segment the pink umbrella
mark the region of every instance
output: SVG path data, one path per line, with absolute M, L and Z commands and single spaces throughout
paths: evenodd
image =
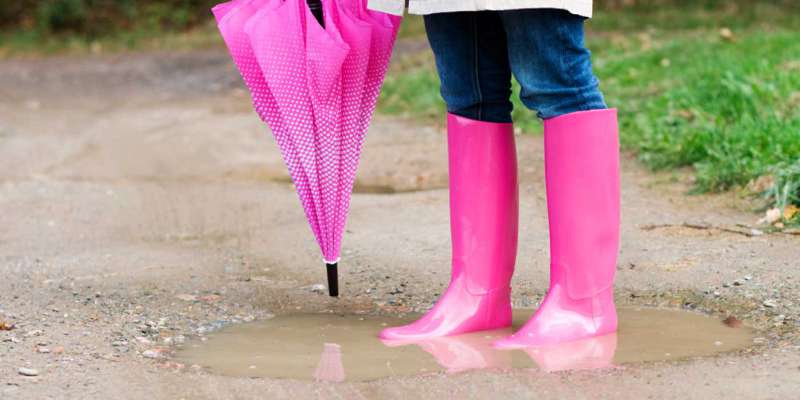
M 343 234 L 362 144 L 373 113 L 387 69 L 400 21 L 398 17 L 366 9 L 364 0 L 309 0 L 311 7 L 303 0 L 234 0 L 218 5 L 213 9 L 220 31 L 236 65 L 251 93 L 256 113 L 270 126 L 295 186 L 311 228 L 320 247 L 327 267 L 330 296 L 338 296 L 337 268 Z

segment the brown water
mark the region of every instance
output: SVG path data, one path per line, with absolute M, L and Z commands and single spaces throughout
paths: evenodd
M 414 318 L 400 319 L 389 317 L 327 314 L 308 314 L 279 316 L 269 320 L 228 327 L 208 336 L 205 341 L 191 341 L 178 351 L 177 358 L 183 362 L 202 366 L 214 373 L 233 376 L 286 378 L 327 381 L 362 381 L 391 376 L 403 376 L 442 372 L 453 373 L 475 369 L 537 368 L 546 371 L 607 368 L 622 364 L 662 360 L 677 360 L 691 357 L 708 356 L 749 346 L 752 342 L 753 330 L 747 327 L 731 328 L 715 318 L 684 311 L 647 308 L 624 308 L 619 310 L 620 329 L 616 334 L 556 346 L 521 350 L 495 350 L 489 346 L 492 340 L 510 334 L 510 329 L 488 331 L 434 339 L 409 344 L 385 343 L 376 338 L 382 327 L 406 323 Z M 531 314 L 532 310 L 515 310 L 514 327 L 521 326 Z

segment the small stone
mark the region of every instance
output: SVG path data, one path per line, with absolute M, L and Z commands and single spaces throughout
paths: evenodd
M 323 294 L 324 294 L 326 289 L 325 285 L 321 284 L 315 284 L 310 287 L 310 291 L 314 293 Z
M 725 284 L 724 282 L 722 286 L 726 288 L 730 287 L 731 286 L 730 284 L 726 282 Z
M 748 281 L 752 280 L 752 276 L 750 275 L 746 275 L 745 277 L 744 275 L 744 280 Z
M 766 307 L 772 308 L 777 307 L 778 304 L 776 300 L 772 299 L 766 299 L 762 304 Z
M 37 376 L 39 375 L 39 371 L 35 369 L 22 367 L 18 369 L 18 373 L 23 376 L 27 376 L 32 377 Z
M 740 286 L 744 285 L 745 281 L 742 279 L 738 279 L 733 282 L 734 287 L 735 286 Z
M 144 358 L 156 359 L 164 357 L 166 350 L 161 348 L 156 348 L 154 349 L 147 350 L 141 353 Z
M 192 302 L 197 300 L 197 296 L 196 296 L 189 294 L 178 294 L 180 295 L 176 295 L 175 298 L 181 300 L 185 301 Z
M 139 336 L 135 338 L 139 343 L 147 345 L 152 343 L 152 341 L 145 337 Z
M 61 346 L 57 346 L 52 349 L 52 353 L 55 354 L 61 354 L 64 352 L 64 348 Z
M 37 347 L 37 351 L 38 353 L 47 354 L 51 352 L 51 350 L 47 347 Z

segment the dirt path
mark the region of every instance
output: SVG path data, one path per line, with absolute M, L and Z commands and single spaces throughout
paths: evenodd
M 623 162 L 623 241 L 617 288 L 618 303 L 695 309 L 722 317 L 732 315 L 761 330 L 754 346 L 745 352 L 706 359 L 632 366 L 617 370 L 547 374 L 539 371 L 476 372 L 329 385 L 280 380 L 222 378 L 171 362 L 161 349 L 228 323 L 267 318 L 278 313 L 327 311 L 393 313 L 425 310 L 446 284 L 449 247 L 444 136 L 438 128 L 382 117 L 374 122 L 367 143 L 343 248 L 341 299 L 333 300 L 310 289 L 325 278 L 316 247 L 271 138 L 254 114 L 225 53 L 212 52 L 177 55 L 125 55 L 88 60 L 56 59 L 0 62 L 0 319 L 17 324 L 14 330 L 0 332 L 0 395 L 5 398 L 153 398 L 439 398 L 531 398 L 695 398 L 770 399 L 795 398 L 800 388 L 800 237 L 739 233 L 705 227 L 731 227 L 757 219 L 732 196 L 685 196 L 686 185 L 667 176 L 646 174 L 629 158 Z M 539 301 L 547 284 L 547 239 L 540 137 L 519 137 L 522 207 L 519 261 L 514 283 L 514 304 L 527 307 Z M 18 375 L 20 366 L 39 370 L 36 378 Z

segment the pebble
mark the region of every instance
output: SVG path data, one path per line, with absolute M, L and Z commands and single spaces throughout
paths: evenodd
M 38 347 L 37 350 L 38 353 L 41 353 L 46 354 L 51 352 L 49 348 L 47 347 Z
M 139 336 L 135 338 L 139 343 L 147 345 L 147 344 L 151 344 L 153 342 L 149 339 L 145 337 Z
M 777 307 L 777 301 L 772 299 L 766 299 L 762 304 L 767 307 L 772 308 Z
M 32 376 L 37 376 L 39 375 L 39 371 L 35 369 L 22 367 L 17 370 L 20 375 L 34 377 Z
M 321 284 L 315 284 L 311 286 L 310 291 L 314 293 L 320 293 L 324 294 L 324 293 L 326 289 L 325 285 Z
M 164 355 L 165 350 L 163 349 L 152 349 L 142 352 L 142 357 L 153 359 L 162 358 Z
M 192 302 L 197 300 L 197 296 L 196 296 L 189 294 L 178 294 L 180 295 L 176 295 L 175 298 L 180 300 L 185 301 Z

